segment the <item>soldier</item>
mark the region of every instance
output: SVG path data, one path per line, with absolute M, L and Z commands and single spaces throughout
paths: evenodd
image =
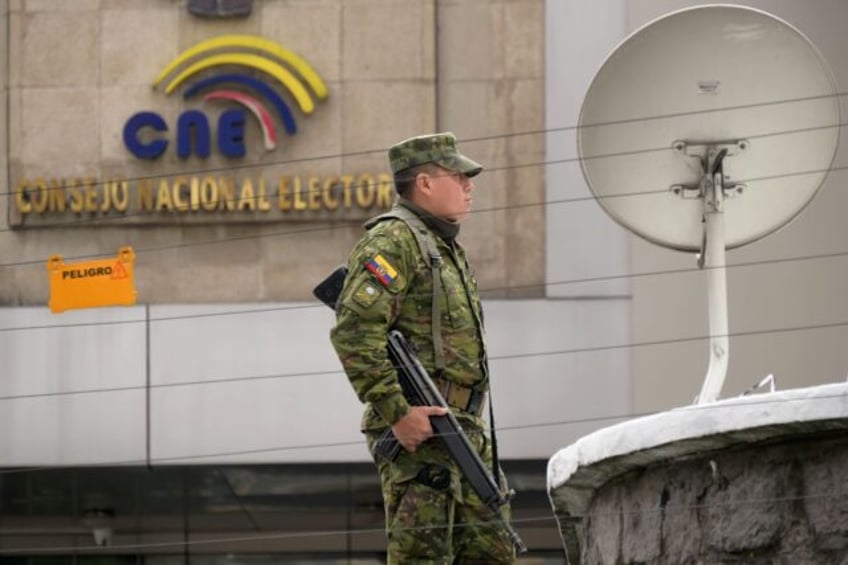
M 360 400 L 367 404 L 361 426 L 380 474 L 385 508 L 389 563 L 514 563 L 516 554 L 509 538 L 496 523 L 490 510 L 475 494 L 439 440 L 433 437 L 429 416 L 445 414 L 446 408 L 410 406 L 404 397 L 386 348 L 386 335 L 391 327 L 404 334 L 482 459 L 491 468 L 493 464 L 492 446 L 481 417 L 489 384 L 482 313 L 477 284 L 463 248 L 456 240 L 462 220 L 469 214 L 475 185 L 471 179 L 482 171 L 482 166 L 459 152 L 452 132 L 413 137 L 391 147 L 388 152 L 398 197 L 391 211 L 366 222 L 367 231 L 348 258 L 348 274 L 336 308 L 336 324 L 331 332 L 332 343 Z M 387 461 L 374 452 L 377 438 L 388 426 L 405 449 L 394 461 Z M 496 475 L 505 492 L 507 483 L 499 469 Z M 509 520 L 509 505 L 503 508 L 505 519 Z

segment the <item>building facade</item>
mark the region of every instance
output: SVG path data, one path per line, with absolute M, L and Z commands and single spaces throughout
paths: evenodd
M 454 131 L 464 151 L 486 166 L 476 185 L 474 212 L 461 231 L 484 295 L 500 452 L 515 489 L 516 524 L 539 563 L 563 563 L 557 528 L 545 492 L 545 463 L 557 449 L 584 434 L 634 415 L 689 403 L 699 389 L 706 357 L 706 297 L 694 257 L 651 247 L 605 217 L 581 176 L 573 138 L 583 95 L 597 67 L 622 37 L 654 17 L 694 2 L 649 0 L 253 0 L 245 13 L 227 17 L 195 14 L 193 3 L 215 10 L 227 3 L 177 0 L 6 0 L 0 3 L 0 85 L 0 167 L 6 188 L 0 202 L 0 430 L 0 560 L 12 563 L 80 562 L 103 555 L 118 563 L 334 562 L 379 562 L 383 533 L 378 488 L 358 428 L 361 410 L 327 341 L 333 314 L 311 297 L 311 289 L 344 259 L 362 231 L 361 222 L 392 202 L 385 148 L 400 139 L 432 131 Z M 740 265 L 730 271 L 732 354 L 725 395 L 739 394 L 768 371 L 785 387 L 832 382 L 848 367 L 843 341 L 848 305 L 838 292 L 846 271 L 842 260 L 840 171 L 836 167 L 810 208 L 782 232 L 729 258 Z M 136 305 L 51 311 L 50 257 L 67 263 L 113 257 L 126 245 L 132 248 Z M 820 10 L 806 10 L 787 0 L 751 2 L 794 23 L 817 43 L 840 79 L 845 76 L 839 2 L 817 0 Z M 97 549 L 94 531 L 111 530 L 110 547 Z

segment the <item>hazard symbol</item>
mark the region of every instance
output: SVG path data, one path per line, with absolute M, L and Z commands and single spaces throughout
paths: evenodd
M 112 279 L 123 279 L 128 277 L 127 272 L 120 260 L 114 264 L 113 269 L 111 276 Z

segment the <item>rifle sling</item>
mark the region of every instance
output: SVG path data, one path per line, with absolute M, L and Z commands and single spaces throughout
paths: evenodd
M 432 283 L 431 311 L 432 315 L 432 338 L 434 350 L 435 378 L 443 375 L 445 366 L 441 330 L 441 317 L 439 296 L 442 290 L 440 271 L 442 258 L 433 239 L 433 235 L 420 218 L 413 212 L 401 206 L 397 206 L 390 211 L 370 220 L 366 225 L 372 225 L 385 218 L 395 218 L 404 221 L 413 233 L 422 255 L 425 259 L 429 258 Z M 490 422 L 490 432 L 493 456 L 493 475 L 499 482 L 499 466 L 491 390 L 488 395 Z

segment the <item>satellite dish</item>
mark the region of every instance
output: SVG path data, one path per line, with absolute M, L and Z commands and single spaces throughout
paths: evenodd
M 840 114 L 836 83 L 830 68 L 812 42 L 790 24 L 764 11 L 736 5 L 706 5 L 675 11 L 649 23 L 626 38 L 608 57 L 591 82 L 580 113 L 577 141 L 583 175 L 602 208 L 622 226 L 653 243 L 676 250 L 699 252 L 699 266 L 707 268 L 710 310 L 710 364 L 698 403 L 716 400 L 726 373 L 728 345 L 725 250 L 744 245 L 771 234 L 797 216 L 816 194 L 833 163 L 839 138 Z

